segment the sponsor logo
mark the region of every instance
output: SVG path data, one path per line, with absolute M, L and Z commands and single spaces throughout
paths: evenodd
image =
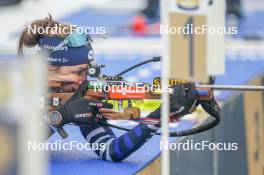
M 189 82 L 187 80 L 173 79 L 169 79 L 168 81 L 168 85 L 173 86 L 180 84 L 184 84 Z M 161 84 L 161 78 L 159 77 L 157 77 L 153 79 L 153 85 L 156 86 L 160 86 Z
M 52 50 L 56 48 L 55 46 L 45 45 L 43 45 L 44 50 L 45 49 Z M 64 46 L 58 49 L 59 50 L 68 50 L 68 47 L 66 46 Z
M 49 62 L 57 62 L 64 63 L 69 62 L 69 59 L 63 58 L 54 58 L 48 57 L 46 60 Z
M 91 118 L 92 117 L 92 113 L 91 112 L 89 113 L 76 114 L 75 117 L 76 118 Z

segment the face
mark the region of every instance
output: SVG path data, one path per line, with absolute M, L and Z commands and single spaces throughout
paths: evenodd
M 65 92 L 72 92 L 77 89 L 82 82 L 87 79 L 88 65 L 89 64 L 81 64 L 83 65 L 71 66 L 67 66 L 57 67 L 49 66 L 48 70 L 48 80 L 51 81 L 62 82 L 62 87 Z

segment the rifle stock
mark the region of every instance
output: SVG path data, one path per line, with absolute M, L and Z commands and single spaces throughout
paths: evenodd
M 149 91 L 146 92 L 141 90 L 137 91 L 119 91 L 115 88 L 110 88 L 106 93 L 105 91 L 94 88 L 90 89 L 88 89 L 86 95 L 85 93 L 84 98 L 96 100 L 114 100 L 118 101 L 136 99 L 160 99 L 161 95 L 161 93 Z M 135 119 L 140 117 L 140 110 L 139 108 L 131 107 L 127 107 L 122 110 L 117 111 L 106 109 L 101 108 L 99 112 L 107 118 L 116 119 Z M 60 92 L 50 93 L 48 95 L 49 102 L 48 106 L 50 106 L 49 111 L 54 110 L 55 110 L 61 105 L 65 103 L 73 94 L 74 93 L 66 93 L 60 90 L 58 91 Z M 213 96 L 213 91 L 209 88 L 197 88 L 198 95 L 198 99 L 201 100 L 210 100 Z M 60 88 L 62 83 L 58 82 L 50 82 L 50 87 L 56 88 Z M 172 94 L 172 89 L 170 89 L 169 93 Z

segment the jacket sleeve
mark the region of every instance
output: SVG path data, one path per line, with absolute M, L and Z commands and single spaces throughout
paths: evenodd
M 152 137 L 154 133 L 158 130 L 158 127 L 152 125 L 140 124 L 139 124 L 132 129 L 121 136 L 117 138 L 111 129 L 108 127 L 98 125 L 91 127 L 82 127 L 80 128 L 82 133 L 86 140 L 88 142 L 92 144 L 105 144 L 104 149 L 99 149 L 95 150 L 95 152 L 102 160 L 114 162 L 120 162 L 131 154 L 143 145 L 148 139 Z

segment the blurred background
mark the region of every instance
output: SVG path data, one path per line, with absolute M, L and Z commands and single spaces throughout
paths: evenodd
M 96 63 L 106 65 L 102 74 L 113 75 L 132 65 L 155 56 L 161 55 L 161 41 L 159 28 L 160 22 L 160 9 L 158 0 L 77 0 L 73 1 L 57 0 L 0 0 L 0 64 L 1 68 L 0 81 L 0 126 L 0 175 L 18 174 L 19 155 L 14 154 L 20 145 L 16 143 L 19 132 L 15 130 L 25 121 L 18 120 L 11 122 L 6 120 L 16 114 L 7 112 L 4 103 L 6 99 L 5 94 L 11 90 L 6 86 L 7 78 L 12 80 L 10 70 L 5 70 L 7 63 L 17 59 L 16 52 L 19 35 L 25 25 L 36 19 L 44 18 L 51 14 L 53 19 L 62 23 L 75 24 L 79 26 L 106 27 L 106 35 L 93 35 Z M 219 174 L 264 175 L 264 97 L 263 93 L 244 93 L 216 92 L 216 97 L 222 104 L 223 119 L 220 125 L 215 129 L 189 138 L 196 141 L 207 140 L 214 142 L 239 142 L 239 151 L 231 152 L 199 152 L 195 151 L 171 152 L 171 174 L 184 175 L 201 174 L 206 175 Z M 225 75 L 216 77 L 216 84 L 247 84 L 264 85 L 264 0 L 226 0 L 226 26 L 238 26 L 238 35 L 226 36 L 225 41 L 226 71 Z M 90 162 L 86 160 L 90 155 L 79 156 L 77 162 L 69 162 L 73 158 L 77 159 L 75 155 L 64 161 L 60 161 L 61 157 L 57 157 L 49 162 L 49 168 L 42 168 L 51 174 L 88 174 L 94 169 L 88 168 Z M 153 78 L 160 75 L 160 63 L 151 63 L 127 73 L 125 79 L 129 81 L 152 82 Z M 131 172 L 137 172 L 143 167 L 131 166 Z M 29 55 L 36 52 L 37 48 L 25 49 Z M 22 84 L 15 85 L 13 79 L 11 87 L 19 88 Z M 117 164 L 114 171 L 127 165 Z M 146 164 L 153 159 L 150 158 L 141 164 Z M 160 153 L 155 152 L 153 158 Z M 27 157 L 20 157 L 23 161 Z M 10 137 L 11 141 L 5 144 Z M 20 73 L 26 70 L 23 68 Z

